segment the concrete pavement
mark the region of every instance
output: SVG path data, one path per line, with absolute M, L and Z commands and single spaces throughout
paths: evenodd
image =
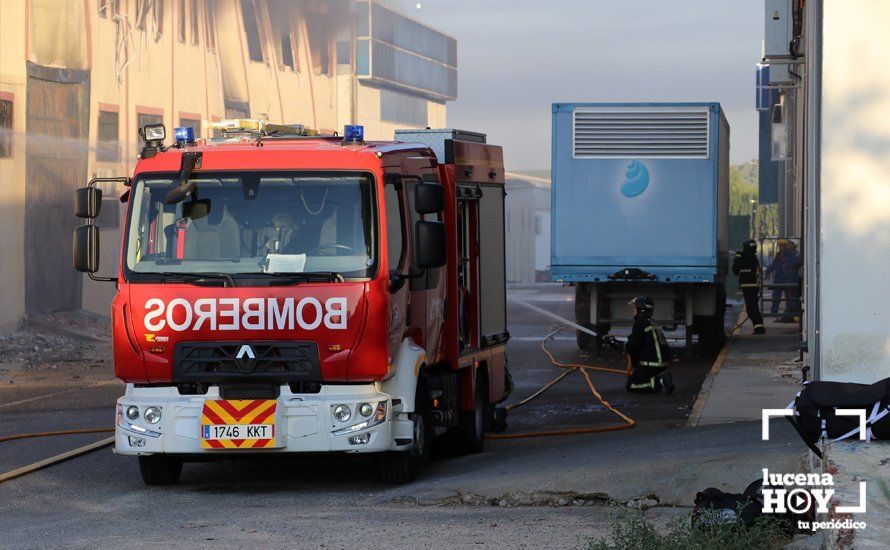
M 742 421 L 759 421 L 763 409 L 785 408 L 801 388 L 801 363 L 797 362 L 800 338 L 797 324 L 777 323 L 771 320 L 766 320 L 767 333 L 763 335 L 753 335 L 751 325 L 748 321 L 736 331 L 723 353 L 718 357 L 705 380 L 694 405 L 687 424 L 692 427 Z

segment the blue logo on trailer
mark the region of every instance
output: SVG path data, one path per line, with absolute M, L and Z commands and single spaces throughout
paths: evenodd
M 640 161 L 634 160 L 627 166 L 625 174 L 625 180 L 621 186 L 621 193 L 625 196 L 629 198 L 635 197 L 640 195 L 648 188 L 649 182 L 649 173 L 647 168 Z

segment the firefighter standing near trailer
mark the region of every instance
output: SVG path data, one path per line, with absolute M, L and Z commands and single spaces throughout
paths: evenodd
M 765 334 L 765 329 L 759 305 L 759 298 L 761 290 L 761 274 L 760 265 L 757 255 L 757 243 L 752 239 L 742 242 L 742 251 L 735 253 L 732 269 L 733 273 L 739 277 L 739 284 L 744 296 L 748 318 L 750 319 L 754 327 L 753 334 Z
M 630 359 L 631 368 L 626 385 L 627 392 L 643 392 L 658 393 L 663 390 L 667 393 L 672 393 L 675 388 L 670 373 L 666 372 L 668 365 L 674 356 L 660 327 L 653 322 L 654 304 L 651 298 L 644 296 L 637 296 L 629 302 L 634 321 L 633 328 L 625 343 L 607 335 L 603 340 L 604 344 L 627 353 Z

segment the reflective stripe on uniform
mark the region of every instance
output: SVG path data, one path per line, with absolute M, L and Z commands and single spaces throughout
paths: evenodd
M 645 331 L 651 333 L 654 341 L 657 358 L 659 364 L 663 364 L 663 360 L 660 348 L 660 344 L 658 336 L 658 331 L 656 325 L 651 325 L 647 327 L 646 326 Z M 639 364 L 643 364 L 642 362 Z
M 655 389 L 655 379 L 653 376 L 649 381 L 645 383 L 635 384 L 631 384 L 628 386 L 632 389 L 639 389 L 650 388 Z
M 740 285 L 741 288 L 759 288 L 761 284 L 757 283 L 745 283 Z
M 668 363 L 660 362 L 641 361 L 640 360 L 639 365 L 648 367 L 652 367 L 656 368 L 665 366 Z
M 765 328 L 763 324 L 756 324 L 755 323 L 754 328 Z
M 742 273 L 751 272 L 754 270 L 750 269 L 740 269 L 739 272 Z

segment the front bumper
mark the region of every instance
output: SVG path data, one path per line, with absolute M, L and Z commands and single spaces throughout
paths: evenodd
M 319 394 L 294 394 L 288 386 L 281 386 L 275 412 L 275 435 L 271 448 L 212 449 L 202 447 L 202 415 L 205 401 L 221 399 L 218 386 L 211 387 L 205 395 L 180 395 L 176 387 L 137 387 L 128 383 L 124 396 L 118 399 L 115 435 L 115 453 L 127 455 L 144 455 L 162 453 L 216 455 L 220 454 L 349 452 L 362 453 L 410 449 L 413 431 L 413 425 L 407 414 L 393 408 L 391 396 L 381 392 L 374 384 L 348 385 L 323 385 Z M 386 402 L 386 415 L 382 422 L 373 426 L 343 433 L 344 429 L 367 420 L 356 411 L 359 404 L 368 403 L 374 406 L 381 402 Z M 351 418 L 343 423 L 334 418 L 333 411 L 337 405 L 347 405 L 352 412 Z M 161 421 L 150 425 L 141 414 L 150 406 L 161 410 Z M 136 406 L 141 413 L 137 419 L 131 420 L 124 414 L 129 406 Z M 355 443 L 353 435 L 368 434 L 367 443 Z

